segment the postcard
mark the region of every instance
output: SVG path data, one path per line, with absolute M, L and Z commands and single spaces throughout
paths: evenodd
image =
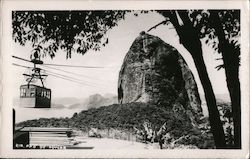
M 149 158 L 248 158 L 249 152 L 249 14 L 248 1 L 36 1 L 15 0 L 2 2 L 1 65 L 1 140 L 0 151 L 1 157 L 10 158 Z

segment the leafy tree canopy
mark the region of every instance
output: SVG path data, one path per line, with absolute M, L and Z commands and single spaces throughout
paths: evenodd
M 22 45 L 25 45 L 27 41 L 30 41 L 35 51 L 44 55 L 49 55 L 53 58 L 55 56 L 55 52 L 59 49 L 67 50 L 67 58 L 71 58 L 71 52 L 74 51 L 81 54 L 85 54 L 89 50 L 100 50 L 100 46 L 104 46 L 108 43 L 108 39 L 105 35 L 108 30 L 113 27 L 117 25 L 117 21 L 124 18 L 124 14 L 129 11 L 107 10 L 103 11 L 14 11 L 12 14 L 13 36 L 14 41 Z
M 234 52 L 235 55 L 234 55 L 237 60 L 237 65 L 239 65 L 240 61 L 240 45 L 239 41 L 240 33 L 240 10 L 207 10 L 209 11 L 204 10 L 200 10 L 196 11 L 192 11 L 190 14 L 191 19 L 192 18 L 194 26 L 197 30 L 201 38 L 206 38 L 205 42 L 210 46 L 220 53 L 224 50 L 222 42 L 217 41 L 219 40 L 218 36 L 223 36 L 229 43 L 229 45 Z M 214 24 L 219 22 L 215 21 L 216 17 L 217 15 L 221 23 L 222 28 L 224 32 L 223 35 L 218 35 L 218 32 L 215 31 Z M 219 71 L 219 69 L 224 68 L 224 64 L 222 64 L 216 67 Z
M 209 39 L 213 39 L 216 37 L 213 26 L 211 25 L 213 20 L 212 14 L 218 14 L 222 23 L 225 34 L 227 39 L 232 39 L 236 37 L 240 36 L 240 10 L 191 10 L 189 16 L 190 14 L 190 18 L 192 21 L 194 26 L 200 34 L 200 37 L 203 38 L 207 36 Z
M 74 51 L 81 54 L 85 54 L 89 50 L 100 50 L 100 46 L 105 46 L 108 42 L 108 37 L 105 35 L 107 31 L 117 25 L 118 21 L 125 18 L 125 14 L 132 11 L 124 10 L 102 10 L 98 11 L 14 11 L 12 15 L 13 35 L 14 41 L 19 43 L 24 46 L 28 40 L 31 42 L 34 49 L 44 55 L 48 54 L 52 57 L 54 57 L 56 52 L 59 48 L 67 51 L 67 58 L 71 56 L 71 52 Z M 192 23 L 200 37 L 201 38 L 206 38 L 206 42 L 219 52 L 218 47 L 218 40 L 214 29 L 212 25 L 213 19 L 211 14 L 218 14 L 222 23 L 226 38 L 236 46 L 238 45 L 238 38 L 240 35 L 240 10 L 189 10 L 189 17 Z M 173 10 L 164 10 L 160 11 L 155 11 L 161 14 L 168 12 L 173 12 Z M 148 11 L 141 11 L 133 13 L 136 17 L 140 13 L 148 13 Z M 160 24 L 169 24 L 169 18 L 165 22 Z
M 240 10 L 175 10 L 170 10 L 168 11 L 162 10 L 158 12 L 166 18 L 166 20 L 158 24 L 149 30 L 155 28 L 161 24 L 166 24 L 168 25 L 170 21 L 175 27 L 176 31 L 181 33 L 186 29 L 183 23 L 190 25 L 190 27 L 194 28 L 196 33 L 200 39 L 205 39 L 205 43 L 207 44 L 217 51 L 218 53 L 225 52 L 225 47 L 223 47 L 223 41 L 227 41 L 229 43 L 228 47 L 235 53 L 233 55 L 236 63 L 239 67 L 240 45 L 239 41 L 240 39 Z M 221 32 L 216 31 L 215 27 L 221 26 L 223 31 Z M 216 67 L 217 69 L 224 68 L 224 64 L 223 64 Z M 188 14 L 182 14 L 186 12 Z M 224 40 L 221 39 L 222 36 Z
M 167 18 L 174 14 L 174 12 L 180 13 L 183 12 L 188 12 L 188 19 L 186 20 L 190 20 L 191 24 L 195 29 L 197 33 L 201 39 L 205 38 L 207 44 L 211 45 L 214 49 L 218 50 L 218 41 L 213 24 L 214 20 L 213 14 L 218 14 L 225 34 L 225 38 L 230 41 L 233 41 L 236 45 L 236 42 L 238 46 L 238 42 L 240 35 L 240 10 L 158 10 L 160 11 L 156 11 L 165 17 L 166 17 L 166 21 L 159 23 L 157 26 L 160 24 L 164 24 L 168 25 L 170 21 L 172 23 L 174 22 Z M 182 20 L 184 19 L 178 18 L 177 17 L 178 21 Z M 157 28 L 155 27 L 154 27 L 150 29 Z M 186 28 L 182 28 L 180 29 L 184 29 Z M 180 24 L 182 23 L 181 21 Z

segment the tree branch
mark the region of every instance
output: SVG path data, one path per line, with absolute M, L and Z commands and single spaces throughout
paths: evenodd
M 181 19 L 185 25 L 193 26 L 192 25 L 192 23 L 188 15 L 188 11 L 186 10 L 180 10 L 182 11 L 177 11 Z
M 169 23 L 169 19 L 168 19 L 166 20 L 165 20 L 161 22 L 147 30 L 147 32 L 151 31 L 152 29 L 156 29 L 158 26 L 167 24 L 168 21 Z
M 188 137 L 190 135 L 184 135 L 186 136 L 181 136 L 181 137 L 171 142 L 170 144 L 173 145 L 177 142 Z

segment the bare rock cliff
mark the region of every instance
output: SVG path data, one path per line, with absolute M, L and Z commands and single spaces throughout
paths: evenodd
M 193 124 L 197 121 L 199 117 L 202 113 L 201 102 L 195 80 L 191 71 L 183 58 L 177 50 L 159 38 L 142 32 L 135 40 L 129 50 L 124 59 L 124 61 L 119 74 L 118 89 L 118 99 L 121 104 L 125 103 L 138 102 L 153 103 L 163 107 L 169 108 L 176 112 L 184 111 L 190 118 Z

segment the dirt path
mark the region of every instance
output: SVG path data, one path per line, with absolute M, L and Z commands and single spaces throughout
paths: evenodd
M 93 147 L 93 149 L 159 149 L 159 146 L 156 144 L 146 144 L 132 141 L 120 140 L 114 139 L 100 138 L 102 139 L 94 138 L 82 138 L 76 140 L 83 142 L 79 144 L 78 143 L 77 147 Z

